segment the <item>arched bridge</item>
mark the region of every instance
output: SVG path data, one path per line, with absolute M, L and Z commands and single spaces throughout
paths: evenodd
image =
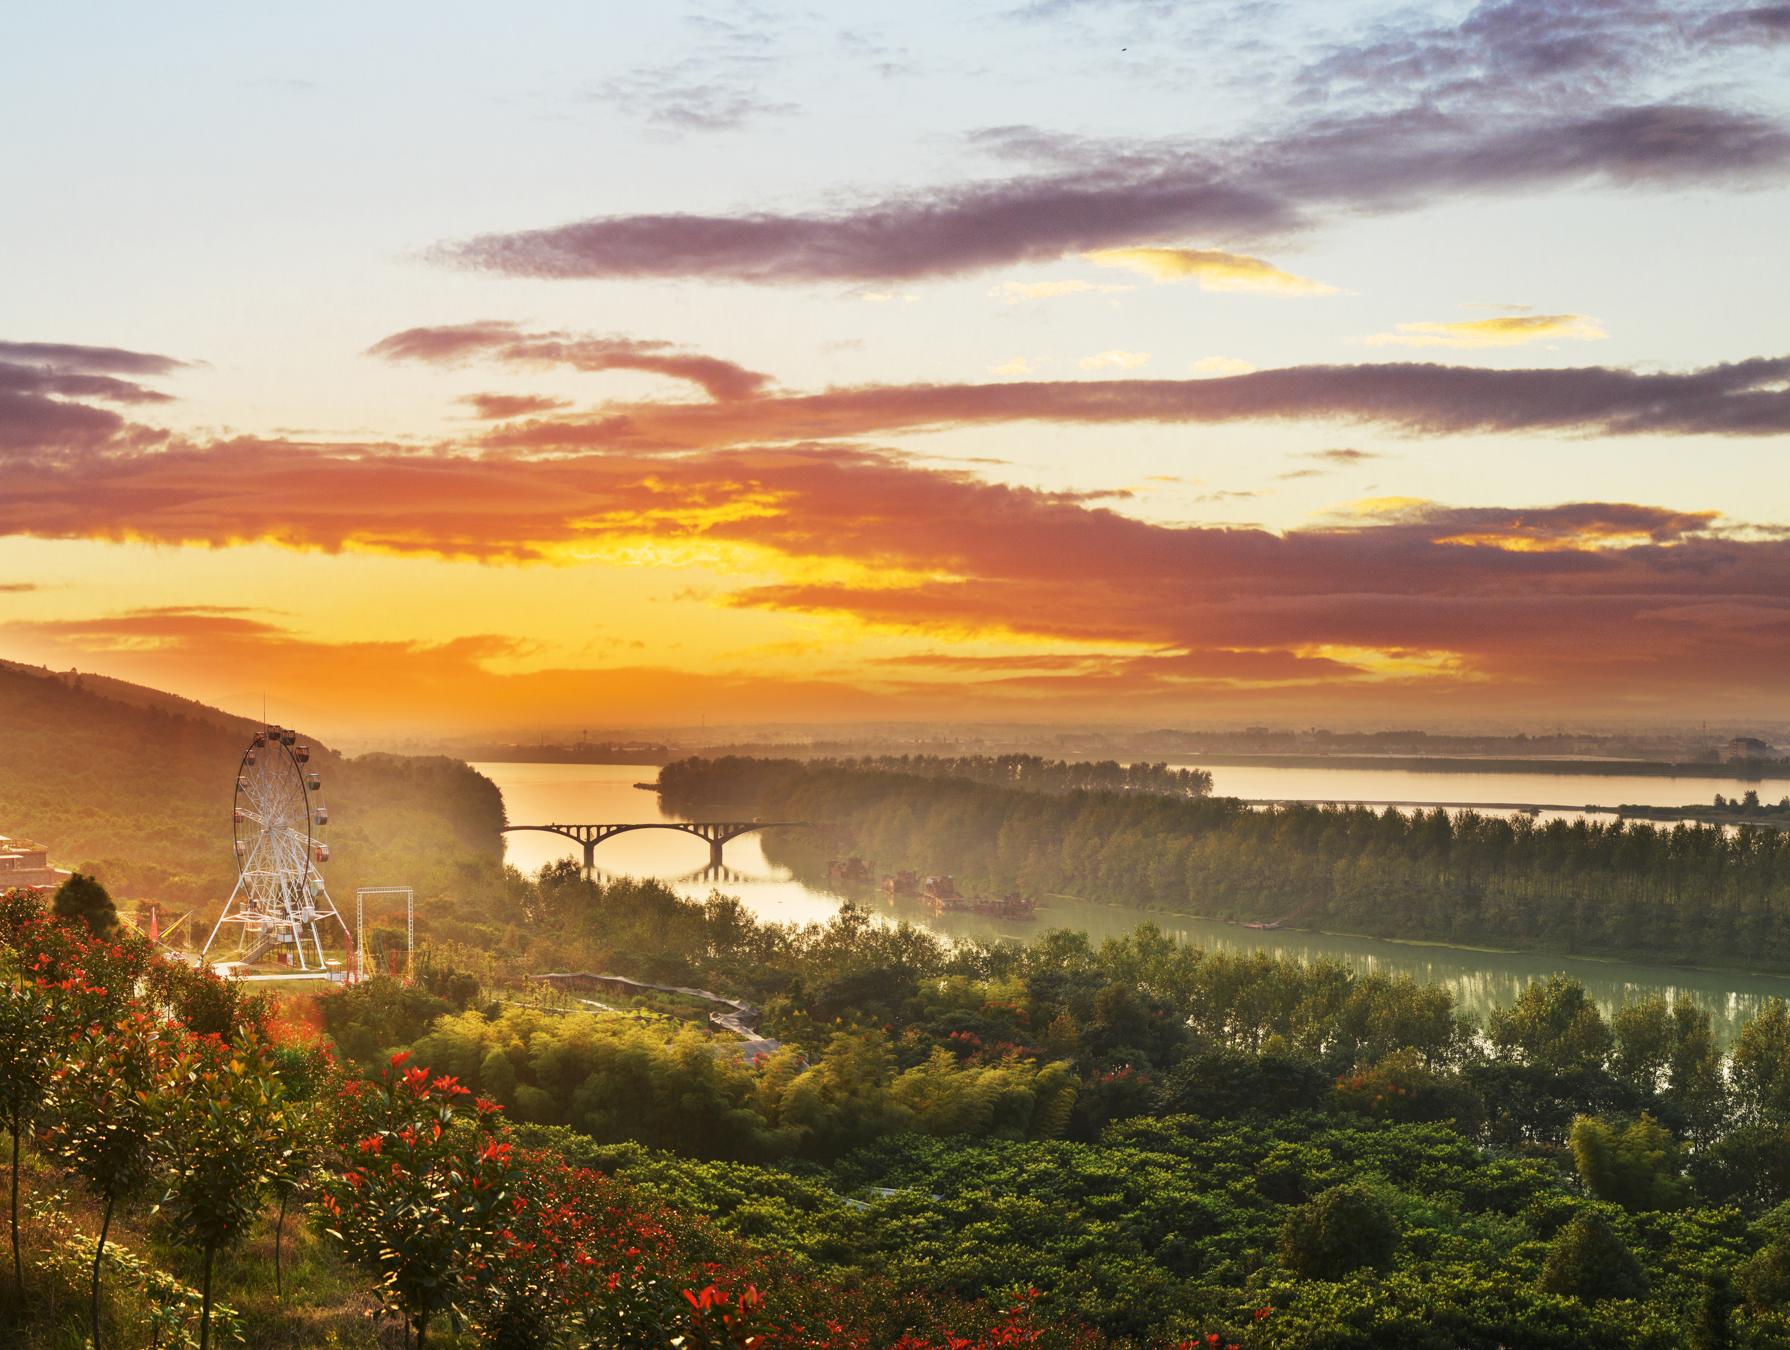
M 621 823 L 510 825 L 501 828 L 506 832 L 529 831 L 553 833 L 580 843 L 584 851 L 584 867 L 593 868 L 595 846 L 616 835 L 643 829 L 669 829 L 694 835 L 708 842 L 710 850 L 709 868 L 721 868 L 723 864 L 722 850 L 725 843 L 742 835 L 764 829 L 788 827 L 811 827 L 813 822 L 793 821 L 665 821 Z

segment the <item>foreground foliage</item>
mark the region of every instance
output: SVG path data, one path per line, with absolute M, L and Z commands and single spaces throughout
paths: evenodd
M 67 1255 L 77 1250 L 92 1272 L 87 1338 L 97 1347 L 115 1340 L 118 1285 L 128 1291 L 159 1344 L 208 1346 L 214 1328 L 234 1335 L 238 1314 L 213 1302 L 214 1265 L 263 1221 L 274 1198 L 308 1190 L 313 1220 L 350 1262 L 365 1269 L 379 1303 L 402 1320 L 409 1345 L 467 1328 L 488 1346 L 812 1347 L 817 1350 L 1093 1343 L 1075 1328 L 1033 1326 L 1025 1309 L 916 1295 L 872 1282 L 820 1286 L 741 1242 L 547 1152 L 518 1158 L 499 1107 L 399 1054 L 371 1080 L 338 1073 L 316 1049 L 269 1044 L 270 1011 L 261 1001 L 208 993 L 215 976 L 163 962 L 137 937 L 99 938 L 82 923 L 56 920 L 27 892 L 0 895 L 0 994 L 11 1022 L 19 1008 L 43 1014 L 52 1035 L 0 1042 L 0 1079 L 24 1083 L 28 1058 L 49 1089 L 39 1122 L 44 1152 L 26 1172 L 50 1187 L 32 1230 L 54 1240 L 24 1254 L 21 1271 L 62 1282 Z M 116 1216 L 159 1236 L 171 1261 L 194 1268 L 199 1289 L 105 1243 Z M 100 1207 L 97 1239 L 68 1224 L 66 1183 L 79 1179 Z M 182 1008 L 212 1017 L 223 1007 L 233 1012 L 225 1028 L 199 1032 L 181 1019 Z M 30 1280 L 11 1293 L 9 1318 L 33 1306 Z

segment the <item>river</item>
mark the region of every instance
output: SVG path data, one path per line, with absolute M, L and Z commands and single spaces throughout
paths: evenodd
M 1737 799 L 1750 789 L 1771 802 L 1790 793 L 1790 782 L 1736 778 L 1608 775 L 1530 772 L 1436 772 L 1407 769 L 1332 768 L 1316 765 L 1208 766 L 1214 780 L 1214 794 L 1251 800 L 1386 803 L 1463 803 L 1530 804 L 1565 808 L 1541 811 L 1539 818 L 1615 820 L 1610 814 L 1586 814 L 1584 806 L 1613 808 L 1625 804 L 1671 807 L 1709 804 L 1716 794 Z M 1189 762 L 1172 764 L 1174 768 L 1208 767 Z
M 1023 939 L 1050 926 L 1079 929 L 1100 940 L 1150 920 L 1179 939 L 1205 947 L 1338 959 L 1359 970 L 1403 974 L 1450 988 L 1460 1007 L 1482 1018 L 1494 1007 L 1511 1002 L 1526 984 L 1560 971 L 1577 978 L 1607 1011 L 1653 993 L 1691 998 L 1710 1009 L 1724 1045 L 1767 996 L 1790 997 L 1790 978 L 1645 966 L 1624 962 L 1487 951 L 1306 932 L 1259 932 L 1188 915 L 1054 896 L 1040 897 L 1038 921 L 1030 923 L 964 914 L 933 915 L 911 900 L 890 900 L 864 887 L 852 895 L 887 919 L 904 919 L 951 937 Z M 1530 774 L 1455 775 L 1403 770 L 1214 768 L 1216 790 L 1223 794 L 1274 799 L 1552 802 L 1615 799 L 1654 804 L 1679 804 L 1746 788 L 1714 779 L 1630 779 Z M 761 835 L 745 835 L 726 844 L 724 875 L 707 874 L 707 843 L 681 832 L 649 830 L 622 834 L 597 846 L 597 866 L 603 874 L 658 877 L 693 899 L 721 889 L 763 919 L 784 922 L 822 921 L 836 913 L 843 895 L 806 885 L 765 857 Z M 654 766 L 480 763 L 473 766 L 497 783 L 512 823 L 667 821 L 655 791 L 638 786 L 656 776 Z M 507 834 L 507 861 L 525 872 L 562 858 L 582 859 L 580 847 L 568 840 L 540 832 Z M 1659 784 L 1689 796 L 1662 795 Z

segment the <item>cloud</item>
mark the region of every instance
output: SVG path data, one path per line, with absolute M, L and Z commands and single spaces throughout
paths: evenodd
M 1397 324 L 1394 331 L 1369 335 L 1358 340 L 1367 345 L 1437 346 L 1459 348 L 1500 347 L 1559 340 L 1601 340 L 1609 335 L 1596 320 L 1578 314 L 1512 314 L 1487 319 L 1449 322 L 1414 322 Z
M 1337 288 L 1283 271 L 1256 257 L 1216 250 L 1156 247 L 1132 247 L 1091 251 L 1085 255 L 1089 261 L 1104 266 L 1125 268 L 1163 282 L 1194 280 L 1207 291 L 1246 292 L 1304 296 L 1337 294 Z
M 1486 546 L 1521 551 L 1588 548 L 1620 542 L 1676 543 L 1711 530 L 1719 518 L 1713 511 L 1685 511 L 1623 503 L 1571 503 L 1532 509 L 1446 507 L 1433 502 L 1403 498 L 1382 498 L 1356 502 L 1342 514 L 1351 521 L 1370 520 L 1381 525 L 1410 527 L 1437 544 Z
M 251 611 L 233 607 L 170 606 L 135 609 L 91 618 L 26 621 L 9 627 L 43 636 L 77 639 L 88 650 L 122 650 L 202 637 L 226 637 L 259 640 L 279 633 L 277 626 L 263 620 L 247 617 Z
M 1239 359 L 1221 356 L 1210 356 L 1193 361 L 1189 368 L 1194 374 L 1209 376 L 1229 376 L 1251 374 L 1257 369 L 1253 364 Z
M 389 737 L 396 731 L 440 733 L 444 728 L 513 728 L 521 716 L 550 723 L 580 724 L 597 707 L 617 724 L 682 722 L 690 707 L 724 708 L 739 721 L 861 719 L 887 711 L 892 693 L 834 680 L 778 677 L 721 669 L 696 672 L 648 664 L 513 670 L 520 644 L 500 635 L 475 634 L 441 643 L 408 640 L 329 642 L 250 618 L 216 620 L 171 609 L 52 621 L 0 623 L 0 636 L 89 669 L 96 667 L 153 685 L 188 689 L 226 705 L 243 699 L 232 691 L 246 684 L 269 696 L 277 707 L 329 707 L 333 726 Z M 916 715 L 952 709 L 949 690 L 906 699 Z M 230 685 L 213 687 L 219 671 L 230 671 Z
M 462 396 L 458 401 L 471 407 L 475 417 L 488 420 L 498 420 L 561 410 L 571 405 L 567 401 L 544 396 L 530 395 L 515 395 L 485 392 Z
M 1136 288 L 1129 285 L 1098 284 L 1077 279 L 1037 282 L 1024 282 L 1008 281 L 991 291 L 991 295 L 1002 299 L 1009 304 L 1050 299 L 1079 294 L 1102 293 L 1106 294 L 1131 292 Z
M 1004 362 L 990 367 L 990 373 L 1002 377 L 1017 377 L 1032 374 L 1032 368 L 1028 359 L 1022 356 L 1016 356 Z
M 1721 56 L 1720 46 L 1728 42 L 1770 43 L 1774 27 L 1790 28 L 1784 5 L 1734 10 L 1702 0 L 1663 5 L 1651 0 L 1491 0 L 1468 7 L 1458 22 L 1436 24 L 1420 10 L 1379 26 L 1362 39 L 1334 48 L 1301 72 L 1300 81 L 1309 93 L 1329 98 L 1384 97 L 1387 89 L 1419 89 L 1430 99 L 1488 109 L 1523 104 L 1583 103 L 1653 81 L 1694 78 Z
M 1661 103 L 1479 122 L 1422 108 L 1312 120 L 1267 143 L 1147 150 L 1034 174 L 884 197 L 850 209 L 825 213 L 647 214 L 601 216 L 552 227 L 490 234 L 438 246 L 431 256 L 448 265 L 540 279 L 686 277 L 761 283 L 913 280 L 1140 245 L 1162 236 L 1248 238 L 1282 234 L 1338 212 L 1405 209 L 1443 197 L 1599 182 L 1618 185 L 1754 184 L 1777 176 L 1790 158 L 1790 131 L 1764 115 L 1694 104 Z
M 771 381 L 769 376 L 719 358 L 677 350 L 673 344 L 661 341 L 552 332 L 530 333 L 509 322 L 487 320 L 464 324 L 411 328 L 388 336 L 368 347 L 368 354 L 394 361 L 414 361 L 453 365 L 475 358 L 531 368 L 563 366 L 586 372 L 626 370 L 654 373 L 694 383 L 717 401 L 753 398 Z
M 130 437 L 141 443 L 157 438 L 157 433 L 129 424 L 120 413 L 79 400 L 129 406 L 167 403 L 170 396 L 130 378 L 174 373 L 188 364 L 174 358 L 116 348 L 0 340 L 0 454 L 90 448 Z
M 22 594 L 34 592 L 41 588 L 35 583 L 27 582 L 7 582 L 0 584 L 0 594 Z
M 1250 244 L 1360 213 L 1409 210 L 1455 199 L 1587 185 L 1669 187 L 1702 184 L 1747 188 L 1779 180 L 1790 159 L 1790 137 L 1770 86 L 1735 61 L 1736 47 L 1773 47 L 1790 29 L 1783 4 L 1730 8 L 1698 0 L 1482 0 L 1442 23 L 1429 8 L 1397 9 L 1390 21 L 1350 25 L 1351 38 L 1302 59 L 1312 39 L 1302 32 L 1297 49 L 1267 50 L 1265 33 L 1250 33 L 1263 75 L 1250 92 L 1260 108 L 1284 112 L 1231 136 L 1155 141 L 1102 140 L 1030 127 L 994 127 L 971 135 L 970 146 L 1000 156 L 1006 173 L 901 191 L 831 194 L 840 206 L 598 215 L 541 228 L 510 230 L 442 244 L 435 256 L 453 265 L 534 277 L 684 277 L 757 283 L 878 282 L 947 276 L 1092 252 L 1207 239 Z M 1233 13 L 1205 28 L 1239 27 Z
M 1303 452 L 1297 457 L 1318 460 L 1334 466 L 1348 466 L 1367 461 L 1385 458 L 1383 454 L 1351 448 L 1332 448 L 1311 452 Z
M 1283 480 L 1300 480 L 1326 476 L 1342 469 L 1386 457 L 1376 453 L 1347 448 L 1336 448 L 1317 451 L 1297 453 L 1292 458 L 1317 461 L 1317 465 L 1280 473 L 1277 478 Z
M 1082 358 L 1078 363 L 1081 368 L 1087 370 L 1110 369 L 1133 369 L 1146 365 L 1151 358 L 1149 353 L 1136 352 L 1114 349 Z
M 1395 711 L 1476 691 L 1465 709 L 1483 716 L 1487 707 L 1684 708 L 1686 699 L 1723 699 L 1723 706 L 1781 706 L 1790 659 L 1790 539 L 1731 532 L 1708 511 L 1615 501 L 1467 509 L 1413 499 L 1376 499 L 1302 530 L 1177 525 L 1138 520 L 1091 496 L 985 482 L 964 469 L 926 466 L 891 452 L 835 445 L 640 455 L 619 451 L 531 456 L 454 447 L 429 452 L 240 441 L 162 450 L 88 452 L 11 476 L 18 489 L 0 497 L 0 534 L 213 544 L 258 540 L 313 550 L 351 548 L 568 565 L 620 564 L 699 546 L 726 573 L 772 579 L 719 592 L 716 601 L 736 607 L 843 617 L 868 626 L 953 640 L 1084 644 L 1106 653 L 1098 673 L 1011 672 L 980 693 L 966 682 L 951 699 L 1020 698 L 1091 708 L 1118 690 L 1168 702 L 1296 691 L 1323 707 L 1384 696 Z M 176 642 L 216 660 L 220 644 L 278 642 L 255 612 L 175 610 L 102 616 L 95 628 L 32 628 L 35 639 L 138 653 Z M 494 654 L 478 647 L 414 649 L 424 673 L 437 661 L 454 688 L 510 699 L 537 687 L 468 675 Z M 542 686 L 555 700 L 608 687 L 591 673 L 562 672 Z M 372 668 L 375 651 L 344 651 L 345 669 Z M 827 707 L 849 704 L 852 691 L 830 690 Z M 628 676 L 638 700 L 651 676 Z M 412 647 L 380 646 L 388 660 Z
M 109 347 L 37 342 L 0 341 L 0 361 L 38 367 L 50 371 L 85 373 L 99 372 L 128 375 L 146 376 L 171 374 L 192 364 L 168 356 Z
M 778 73 L 781 64 L 771 56 L 779 40 L 778 16 L 739 5 L 736 17 L 724 18 L 705 14 L 685 15 L 694 37 L 674 44 L 678 59 L 638 64 L 607 78 L 590 95 L 621 113 L 667 132 L 701 134 L 733 131 L 767 118 L 792 116 L 801 110 L 795 103 L 766 96 L 760 87 L 765 77 Z
M 1212 378 L 1047 381 L 1007 380 L 984 383 L 846 386 L 815 393 L 777 394 L 729 404 L 611 402 L 587 416 L 541 420 L 491 432 L 486 444 L 512 451 L 618 448 L 665 451 L 850 438 L 1014 422 L 1043 422 L 1070 425 L 1167 424 L 1193 425 L 1274 421 L 1375 425 L 1406 434 L 1545 432 L 1599 435 L 1695 434 L 1763 437 L 1790 432 L 1790 357 L 1758 358 L 1678 372 L 1592 366 L 1501 370 L 1425 363 L 1294 366 Z M 1107 353 L 1088 358 L 1111 366 L 1141 354 Z
M 1714 41 L 1744 44 L 1784 42 L 1790 40 L 1790 4 L 1781 3 L 1722 11 L 1710 17 L 1703 32 Z
M 752 91 L 715 82 L 667 87 L 654 91 L 644 108 L 645 120 L 666 128 L 689 132 L 716 132 L 736 130 L 763 118 L 793 116 L 800 111 L 799 105 L 790 102 L 767 99 Z M 619 97 L 611 100 L 620 105 L 628 100 Z

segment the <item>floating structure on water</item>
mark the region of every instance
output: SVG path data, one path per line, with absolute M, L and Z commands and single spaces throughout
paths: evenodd
M 843 860 L 835 859 L 830 862 L 828 868 L 829 880 L 836 883 L 853 884 L 868 883 L 872 878 L 872 870 L 862 857 L 855 855 Z
M 891 897 L 915 896 L 919 890 L 919 879 L 913 871 L 903 869 L 885 878 L 882 883 L 882 889 Z
M 1035 917 L 1036 901 L 1017 892 L 1009 892 L 997 898 L 963 895 L 950 875 L 927 877 L 919 896 L 920 902 L 936 913 L 972 913 L 988 917 L 1015 919 L 1029 919 Z

